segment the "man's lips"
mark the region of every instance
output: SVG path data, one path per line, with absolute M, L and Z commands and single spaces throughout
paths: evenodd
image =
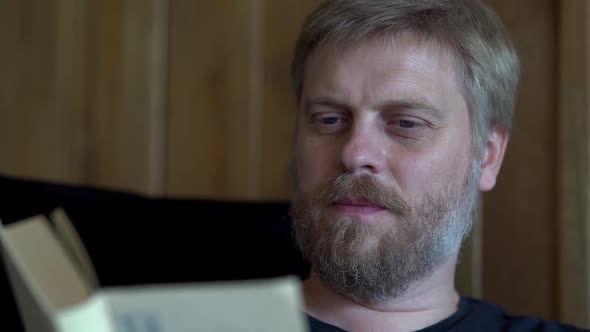
M 366 214 L 378 212 L 386 209 L 386 208 L 378 204 L 372 202 L 368 200 L 360 198 L 345 198 L 334 201 L 331 205 L 341 211 L 349 213 L 355 213 Z
M 372 202 L 368 200 L 360 198 L 343 198 L 333 202 L 333 204 L 338 205 L 347 205 L 351 206 L 368 207 L 379 208 L 383 209 L 384 207 L 378 204 Z

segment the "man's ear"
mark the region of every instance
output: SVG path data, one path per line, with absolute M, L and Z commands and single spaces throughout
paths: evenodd
M 498 128 L 493 128 L 490 133 L 485 143 L 483 157 L 481 165 L 481 173 L 479 185 L 480 191 L 490 191 L 495 185 L 497 176 L 500 170 L 509 138 L 509 134 L 507 130 Z

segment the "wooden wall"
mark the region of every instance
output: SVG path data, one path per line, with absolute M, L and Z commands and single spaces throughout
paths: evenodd
M 555 317 L 557 313 L 557 193 L 557 141 L 558 127 L 557 123 L 558 87 L 558 42 L 559 2 L 552 0 L 526 0 L 514 1 L 490 0 L 490 4 L 504 20 L 511 33 L 522 62 L 522 78 L 514 121 L 514 129 L 497 185 L 494 190 L 484 195 L 483 204 L 484 209 L 483 274 L 484 293 L 487 299 L 500 303 L 505 303 L 508 310 L 513 312 Z
M 0 159 L 2 173 L 161 195 L 237 199 L 287 199 L 290 189 L 286 172 L 288 164 L 294 106 L 289 75 L 290 55 L 302 18 L 318 0 L 250 1 L 223 0 L 209 1 L 126 0 L 84 1 L 56 0 L 0 1 L 0 41 L 6 50 L 0 53 L 0 67 L 2 71 L 0 109 L 0 149 L 5 157 Z
M 140 0 L 78 1 L 59 0 L 53 1 L 15 1 L 0 1 L 0 41 L 4 48 L 0 55 L 1 86 L 0 111 L 0 169 L 4 173 L 63 182 L 154 193 L 162 193 L 158 185 L 162 176 L 158 174 L 163 156 L 161 142 L 154 142 L 163 138 L 162 99 L 163 81 L 158 68 L 166 64 L 154 61 L 158 54 L 165 51 L 163 42 L 158 49 L 152 47 L 161 37 L 154 27 L 160 20 L 153 10 L 159 1 L 145 2 Z
M 265 200 L 287 200 L 290 191 L 287 173 L 294 112 L 294 103 L 288 71 L 293 43 L 304 15 L 321 0 L 226 0 L 204 1 L 178 0 L 0 0 L 0 172 L 5 174 L 130 191 L 159 196 Z M 461 290 L 504 306 L 509 312 L 561 319 L 589 327 L 590 280 L 588 207 L 588 131 L 589 83 L 588 48 L 590 8 L 585 0 L 488 0 L 511 30 L 524 67 L 513 134 L 496 190 L 484 195 L 479 215 L 483 223 L 476 228 L 458 271 Z
M 522 76 L 513 134 L 497 187 L 483 197 L 483 298 L 503 305 L 509 312 L 534 315 L 560 320 L 590 328 L 590 247 L 590 217 L 588 203 L 590 185 L 588 181 L 590 141 L 588 115 L 590 108 L 590 72 L 589 68 L 590 6 L 586 0 L 525 0 L 517 1 L 489 0 L 490 5 L 494 7 L 509 27 L 522 60 Z
M 221 1 L 170 1 L 168 101 L 168 149 L 165 193 L 178 196 L 206 196 L 241 199 L 287 199 L 289 192 L 287 173 L 294 106 L 289 76 L 290 55 L 302 18 L 318 0 L 248 1 L 225 0 Z
M 558 158 L 559 162 L 558 213 L 557 239 L 559 251 L 557 257 L 559 261 L 555 269 L 559 282 L 557 303 L 559 303 L 558 315 L 561 319 L 585 326 L 590 326 L 590 177 L 590 81 L 590 3 L 585 0 L 566 0 L 561 5 L 560 58 L 559 85 L 559 113 Z

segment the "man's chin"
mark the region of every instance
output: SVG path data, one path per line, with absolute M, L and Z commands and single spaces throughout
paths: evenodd
M 390 237 L 394 237 L 397 232 L 400 224 L 397 217 L 388 212 L 380 213 L 367 216 L 349 215 L 341 215 L 327 212 L 321 220 L 325 228 L 331 233 L 335 233 L 342 232 L 342 229 L 346 229 L 349 237 L 360 237 L 368 248 L 378 244 L 385 234 Z
M 341 255 L 370 257 L 376 254 L 379 249 L 383 246 L 384 237 L 395 238 L 395 231 L 393 226 L 390 222 L 372 223 L 366 223 L 356 218 L 346 217 L 344 218 L 332 219 L 328 221 L 324 220 L 325 223 L 330 223 L 325 225 L 328 230 L 323 233 L 331 234 L 330 241 L 336 246 L 337 250 Z

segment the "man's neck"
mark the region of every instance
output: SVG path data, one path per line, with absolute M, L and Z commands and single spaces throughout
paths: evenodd
M 352 300 L 337 293 L 320 281 L 319 277 L 313 271 L 303 285 L 303 290 L 305 298 L 305 311 L 313 317 L 351 332 L 362 331 L 415 331 L 427 327 L 443 320 L 456 312 L 459 300 L 459 296 L 454 287 L 455 259 L 440 264 L 431 276 L 415 283 L 411 286 L 402 295 L 388 301 L 379 303 L 364 303 Z

